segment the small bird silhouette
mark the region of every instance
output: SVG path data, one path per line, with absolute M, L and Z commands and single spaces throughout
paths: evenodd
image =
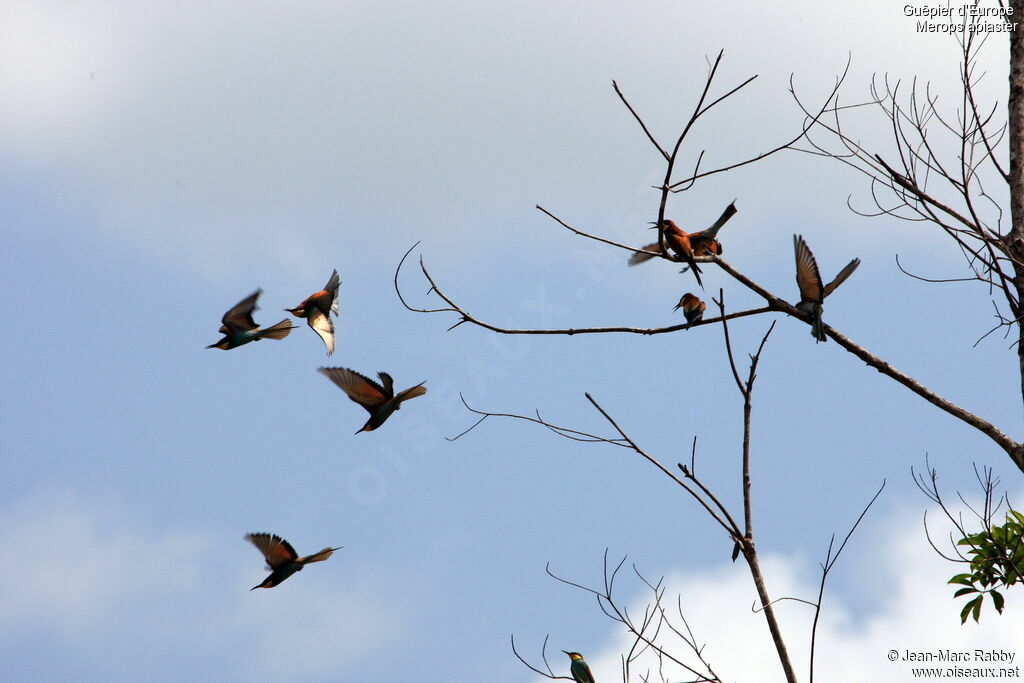
M 568 655 L 571 661 L 570 672 L 573 678 L 576 683 L 596 683 L 593 675 L 588 665 L 581 654 L 577 652 L 562 651 Z
M 267 563 L 267 567 L 272 573 L 260 584 L 251 589 L 275 587 L 296 572 L 301 571 L 306 564 L 327 560 L 339 547 L 335 548 L 327 547 L 316 553 L 305 557 L 299 557 L 290 544 L 280 536 L 264 533 L 249 533 L 244 538 L 254 545 L 263 555 Z
M 222 339 L 206 348 L 216 348 L 227 350 L 264 338 L 279 340 L 287 337 L 293 327 L 290 319 L 286 319 L 264 330 L 255 324 L 252 315 L 253 311 L 258 310 L 256 302 L 263 290 L 259 289 L 241 301 L 224 314 L 219 332 L 224 335 Z
M 823 301 L 855 271 L 861 260 L 856 258 L 846 265 L 829 284 L 823 286 L 815 258 L 801 235 L 794 235 L 794 242 L 796 269 L 796 279 L 802 300 L 796 307 L 801 311 L 810 316 L 812 329 L 811 333 L 818 343 L 827 341 L 822 321 Z
M 687 233 L 683 231 L 671 220 L 666 220 L 664 229 L 666 245 L 693 269 L 698 282 L 702 286 L 694 258 L 722 254 L 722 245 L 717 239 L 717 234 L 724 225 L 737 211 L 734 200 L 723 212 L 713 225 L 706 229 L 695 233 Z M 641 252 L 659 252 L 658 243 L 656 242 L 645 246 L 630 256 L 628 263 L 633 266 L 654 258 L 654 254 Z
M 354 371 L 339 367 L 332 368 L 322 367 L 317 370 L 332 381 L 346 393 L 350 399 L 365 408 L 370 414 L 370 418 L 356 434 L 377 429 L 389 418 L 394 411 L 399 410 L 402 402 L 426 394 L 428 390 L 423 386 L 424 382 L 396 394 L 394 393 L 392 377 L 383 371 L 378 373 L 381 385 Z
M 300 318 L 306 318 L 308 324 L 322 339 L 326 346 L 328 356 L 332 355 L 335 349 L 335 336 L 334 325 L 330 315 L 338 316 L 338 292 L 340 284 L 340 277 L 335 269 L 324 288 L 309 296 L 296 307 L 285 310 Z
M 673 310 L 674 311 L 682 308 L 685 317 L 688 323 L 687 328 L 697 321 L 701 320 L 706 309 L 706 304 L 692 293 L 687 292 L 681 298 Z

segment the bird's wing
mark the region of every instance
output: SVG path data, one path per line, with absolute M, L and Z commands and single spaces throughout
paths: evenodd
M 427 388 L 422 385 L 426 383 L 424 382 L 407 389 L 399 393 L 395 398 L 397 403 L 400 403 L 407 400 L 427 394 Z
M 629 258 L 628 265 L 633 266 L 645 262 L 655 257 L 653 254 L 646 253 L 634 252 Z M 659 246 L 657 242 L 641 247 L 642 250 L 648 252 L 659 252 Z
M 580 659 L 573 662 L 570 668 L 571 672 L 578 683 L 596 683 L 588 664 L 583 660 Z
M 246 534 L 245 539 L 254 545 L 263 555 L 270 569 L 276 569 L 281 566 L 297 559 L 297 554 L 288 542 L 278 536 L 265 533 Z
M 339 310 L 338 305 L 338 291 L 341 282 L 337 270 L 334 269 L 330 278 L 323 289 L 331 295 L 331 301 L 330 312 L 337 316 Z
M 704 257 L 712 255 L 720 255 L 723 251 L 721 244 L 717 239 L 711 239 L 694 246 L 694 257 Z
M 700 275 L 701 271 L 694 260 L 692 245 L 687 234 L 676 228 L 671 229 L 667 229 L 665 234 L 666 242 L 675 254 L 683 259 L 689 266 L 695 277 L 698 284 L 703 288 L 703 286 Z
M 382 383 L 384 391 L 389 397 L 394 397 L 393 381 L 392 377 L 388 373 L 384 372 L 379 372 L 378 375 Z
M 298 559 L 297 562 L 301 564 L 305 564 L 327 560 L 332 555 L 334 551 L 341 548 L 333 548 L 327 547 L 316 553 Z
M 362 406 L 372 415 L 382 405 L 391 398 L 380 385 L 356 372 L 345 368 L 330 368 L 322 367 L 317 370 L 332 381 L 346 393 L 350 399 Z
M 823 291 L 823 298 L 827 297 L 847 279 L 856 269 L 860 263 L 860 258 L 855 258 L 843 268 L 831 282 L 824 286 Z
M 821 302 L 823 298 L 822 284 L 817 265 L 812 253 L 801 236 L 795 235 L 794 241 L 796 268 L 796 279 L 802 300 Z
M 325 344 L 327 349 L 327 355 L 333 355 L 335 348 L 335 334 L 333 322 L 329 316 L 316 308 L 312 313 L 307 316 L 307 323 L 321 338 Z
M 259 289 L 252 294 L 241 301 L 225 313 L 222 319 L 222 323 L 227 330 L 233 332 L 254 330 L 257 326 L 253 319 L 252 312 L 258 308 L 256 302 L 262 291 L 263 290 Z

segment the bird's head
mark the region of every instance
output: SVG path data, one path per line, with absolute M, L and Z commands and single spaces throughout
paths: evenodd
M 298 317 L 304 317 L 305 313 L 305 308 L 300 305 L 300 306 L 293 308 L 287 308 L 283 310 L 290 313 Z
M 563 650 L 563 653 L 567 654 L 572 661 L 581 660 L 584 658 L 580 653 L 576 652 L 572 652 Z
M 655 229 L 659 228 L 659 224 L 664 230 L 678 230 L 678 226 L 672 220 L 668 219 L 664 219 L 660 224 L 655 221 L 649 222 L 651 227 L 648 229 Z

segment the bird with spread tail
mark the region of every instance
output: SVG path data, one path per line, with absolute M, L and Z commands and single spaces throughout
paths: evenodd
M 577 652 L 562 651 L 568 655 L 571 661 L 570 668 L 570 672 L 573 678 L 576 683 L 596 683 L 593 675 L 588 665 L 581 654 Z
M 266 329 L 261 328 L 253 321 L 252 312 L 258 309 L 256 303 L 263 290 L 259 289 L 241 301 L 224 314 L 219 332 L 224 335 L 222 339 L 206 348 L 218 348 L 224 350 L 232 349 L 245 344 L 265 338 L 277 340 L 286 338 L 293 327 L 291 320 L 286 319 Z
M 341 282 L 336 268 L 323 289 L 312 294 L 297 306 L 285 310 L 300 318 L 306 318 L 308 324 L 321 338 L 325 344 L 328 356 L 332 355 L 335 349 L 335 332 L 331 314 L 338 315 L 338 291 Z
M 689 266 L 693 270 L 698 282 L 702 286 L 695 258 L 719 255 L 723 252 L 721 243 L 717 239 L 717 234 L 724 225 L 737 211 L 734 200 L 723 212 L 713 225 L 706 229 L 695 233 L 687 233 L 681 229 L 671 220 L 664 220 L 663 225 L 666 245 L 681 259 L 687 262 Z M 652 259 L 659 250 L 658 243 L 656 242 L 645 246 L 631 255 L 628 262 L 631 267 Z
M 306 564 L 327 560 L 339 547 L 335 548 L 327 547 L 316 553 L 305 557 L 299 557 L 290 544 L 280 536 L 264 533 L 249 533 L 244 538 L 251 543 L 262 553 L 271 572 L 263 582 L 249 590 L 275 587 L 296 572 L 301 571 Z
M 823 285 L 815 258 L 801 235 L 794 235 L 794 243 L 796 267 L 796 279 L 802 300 L 796 308 L 811 317 L 811 333 L 817 342 L 826 342 L 827 338 L 822 321 L 823 301 L 851 275 L 860 263 L 860 258 L 855 258 L 842 269 L 833 280 L 826 285 Z
M 687 329 L 696 322 L 701 320 L 706 309 L 706 304 L 691 292 L 687 292 L 681 298 L 673 310 L 674 311 L 682 308 L 685 317 L 687 321 Z
M 317 370 L 332 381 L 346 393 L 351 400 L 365 408 L 370 414 L 370 418 L 356 434 L 365 431 L 373 431 L 382 425 L 395 411 L 399 410 L 402 402 L 426 394 L 427 390 L 424 382 L 395 394 L 392 377 L 383 371 L 378 373 L 381 383 L 379 384 L 354 371 L 339 367 L 332 368 L 322 367 Z

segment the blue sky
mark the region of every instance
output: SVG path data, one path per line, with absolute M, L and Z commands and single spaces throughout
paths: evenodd
M 662 140 L 674 136 L 702 82 L 707 59 L 723 47 L 722 88 L 757 72 L 759 79 L 694 133 L 692 153 L 707 147 L 710 163 L 732 161 L 790 137 L 801 121 L 786 92 L 790 72 L 807 96 L 823 95 L 852 53 L 847 99 L 862 97 L 873 71 L 933 78 L 955 107 L 955 45 L 939 36 L 921 36 L 891 2 L 845 7 L 806 2 L 691 7 L 681 3 L 437 4 L 427 9 L 404 3 L 204 4 L 0 3 L 0 238 L 5 255 L 0 290 L 13 329 L 4 336 L 0 525 L 10 538 L 0 554 L 0 656 L 12 680 L 402 680 L 533 680 L 508 650 L 510 632 L 532 653 L 550 632 L 552 648 L 583 651 L 601 680 L 615 680 L 620 635 L 589 600 L 546 577 L 545 562 L 567 577 L 596 584 L 605 547 L 680 591 L 726 680 L 770 680 L 778 672 L 744 567 L 728 562 L 730 544 L 674 486 L 626 450 L 576 444 L 521 423 L 490 420 L 456 443 L 444 440 L 472 424 L 457 395 L 486 410 L 542 414 L 561 424 L 607 433 L 582 394 L 588 391 L 646 448 L 671 465 L 686 458 L 697 434 L 700 471 L 738 512 L 740 405 L 716 327 L 663 336 L 504 337 L 402 309 L 391 286 L 396 264 L 413 242 L 445 289 L 480 318 L 512 326 L 664 325 L 679 321 L 670 309 L 693 280 L 665 262 L 626 269 L 624 254 L 574 237 L 532 208 L 539 203 L 577 227 L 640 245 L 656 212 L 660 162 L 610 88 L 614 77 Z M 772 594 L 811 597 L 830 533 L 845 531 L 884 478 L 888 486 L 835 571 L 827 598 L 821 662 L 831 680 L 905 680 L 906 672 L 884 661 L 887 649 L 1010 647 L 1024 614 L 1011 593 L 1007 615 L 961 627 L 945 579 L 956 571 L 928 550 L 919 519 L 928 506 L 908 474 L 929 455 L 947 491 L 974 492 L 972 462 L 993 467 L 1015 493 L 1021 476 L 989 442 L 830 344 L 815 345 L 802 324 L 782 318 L 763 356 L 755 398 L 753 461 L 756 530 Z M 791 153 L 706 182 L 672 200 L 667 214 L 686 224 L 709 224 L 734 197 L 740 210 L 722 234 L 728 261 L 784 297 L 795 297 L 791 234 L 804 234 L 827 275 L 858 255 L 863 265 L 827 304 L 826 321 L 934 389 L 1019 437 L 1021 412 L 1016 356 L 1000 338 L 971 346 L 991 326 L 991 305 L 978 287 L 927 285 L 899 274 L 894 253 L 928 276 L 960 274 L 960 256 L 926 227 L 856 217 L 844 205 L 848 194 L 867 200 L 864 182 L 838 165 Z M 342 278 L 337 354 L 328 360 L 318 337 L 304 326 L 287 338 L 224 352 L 209 349 L 224 311 L 259 286 L 264 290 L 256 320 L 269 325 L 325 282 L 335 267 Z M 314 370 L 324 364 L 392 374 L 399 389 L 426 380 L 429 390 L 376 432 L 353 436 L 366 414 Z M 278 532 L 303 553 L 341 544 L 345 549 L 271 591 L 248 592 L 266 573 L 243 533 Z M 708 266 L 706 300 L 722 286 L 732 308 L 760 305 L 753 296 Z M 1005 45 L 992 39 L 985 93 L 1004 100 Z M 756 316 L 732 327 L 739 354 L 752 350 L 771 321 Z M 799 658 L 806 643 L 806 609 L 781 608 Z M 402 272 L 403 289 L 414 303 L 434 304 L 414 267 Z M 885 140 L 881 119 L 861 118 L 863 138 Z M 632 604 L 644 596 L 635 584 L 622 597 Z

